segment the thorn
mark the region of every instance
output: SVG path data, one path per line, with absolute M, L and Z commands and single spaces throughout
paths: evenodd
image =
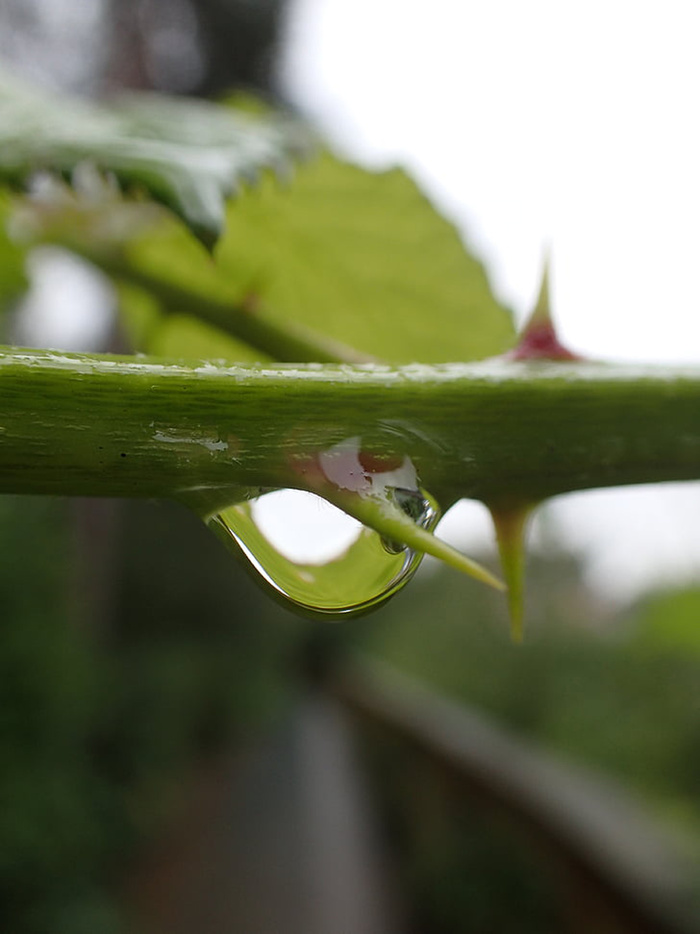
M 525 541 L 527 524 L 533 509 L 533 504 L 520 504 L 504 507 L 488 506 L 494 523 L 503 574 L 508 588 L 507 600 L 511 626 L 511 639 L 519 644 L 523 639 L 525 558 Z
M 550 256 L 548 250 L 544 257 L 540 287 L 536 304 L 526 325 L 526 329 L 538 325 L 552 324 L 550 296 Z
M 581 359 L 562 344 L 558 337 L 551 313 L 549 290 L 549 257 L 545 256 L 539 295 L 533 311 L 520 334 L 517 345 L 507 356 L 513 360 L 523 361 L 540 360 L 563 361 L 573 361 Z
M 505 584 L 487 569 L 475 561 L 464 555 L 414 521 L 402 510 L 383 497 L 362 494 L 337 489 L 331 490 L 327 487 L 322 491 L 314 490 L 350 515 L 390 540 L 397 542 L 419 552 L 432 555 L 454 568 L 500 591 L 506 590 Z

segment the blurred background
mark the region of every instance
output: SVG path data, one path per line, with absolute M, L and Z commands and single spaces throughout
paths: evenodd
M 693 894 L 700 880 L 700 539 L 696 485 L 571 495 L 544 509 L 533 532 L 526 645 L 511 646 L 502 603 L 429 562 L 407 592 L 368 619 L 329 626 L 297 619 L 268 601 L 194 517 L 163 503 L 0 499 L 0 917 L 12 932 L 229 931 L 419 932 L 674 931 L 698 929 Z M 698 281 L 694 271 L 700 191 L 693 101 L 700 79 L 693 4 L 585 4 L 369 0 L 93 0 L 0 0 L 0 63 L 39 83 L 93 97 L 132 87 L 213 96 L 238 86 L 253 89 L 308 116 L 342 154 L 373 166 L 404 164 L 487 263 L 494 288 L 521 320 L 533 302 L 545 249 L 552 253 L 554 305 L 564 340 L 580 353 L 611 359 L 698 363 Z M 56 252 L 36 256 L 31 289 L 12 326 L 22 343 L 98 350 L 110 345 L 112 300 L 101 281 Z M 442 522 L 443 536 L 492 558 L 491 530 L 476 504 L 460 504 Z M 424 696 L 411 682 L 388 686 L 349 664 L 358 653 L 398 669 L 436 692 Z M 455 716 L 454 735 L 432 742 Z

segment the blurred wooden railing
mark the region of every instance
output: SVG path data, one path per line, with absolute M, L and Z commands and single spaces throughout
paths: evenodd
M 273 736 L 250 752 L 216 762 L 193 782 L 190 806 L 168 836 L 142 861 L 127 895 L 139 930 L 149 934 L 394 934 L 416 930 L 410 916 L 410 897 L 401 892 L 382 840 L 367 769 L 357 750 L 357 736 L 371 734 L 405 745 L 409 755 L 441 775 L 454 795 L 466 797 L 481 814 L 498 820 L 524 839 L 542 871 L 551 873 L 563 904 L 561 931 L 600 934 L 700 934 L 688 903 L 689 871 L 655 826 L 620 790 L 601 779 L 572 768 L 510 736 L 481 714 L 450 702 L 399 673 L 369 661 L 355 659 L 324 673 Z
M 329 685 L 332 695 L 363 721 L 401 738 L 449 779 L 458 790 L 485 810 L 503 815 L 516 832 L 525 833 L 535 852 L 556 871 L 565 875 L 565 883 L 573 898 L 582 895 L 605 921 L 605 929 L 626 934 L 685 934 L 700 931 L 700 924 L 690 916 L 690 870 L 657 826 L 617 787 L 600 777 L 575 769 L 508 735 L 483 715 L 446 700 L 397 671 L 367 660 L 346 664 Z

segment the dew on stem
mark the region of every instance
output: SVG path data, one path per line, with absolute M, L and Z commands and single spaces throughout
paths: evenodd
M 398 543 L 386 541 L 382 536 L 316 495 L 298 490 L 278 490 L 237 503 L 209 517 L 206 523 L 236 556 L 243 559 L 275 597 L 290 609 L 308 615 L 333 619 L 361 614 L 384 603 L 409 581 L 420 564 L 423 554 Z M 420 511 L 419 523 L 429 531 L 437 523 L 439 512 L 434 502 L 421 496 L 421 506 L 417 505 L 417 491 L 402 491 L 398 501 L 403 503 L 407 492 L 412 512 Z
M 273 594 L 289 607 L 308 615 L 335 618 L 361 614 L 384 603 L 409 581 L 427 552 L 495 587 L 503 587 L 489 572 L 432 535 L 441 513 L 436 502 L 419 484 L 416 470 L 410 457 L 363 446 L 361 437 L 352 437 L 312 455 L 292 458 L 291 470 L 298 488 L 274 492 L 254 490 L 243 496 L 239 490 L 231 504 L 204 515 L 205 521 L 234 553 L 245 560 Z M 333 518 L 321 530 L 318 520 L 322 513 Z

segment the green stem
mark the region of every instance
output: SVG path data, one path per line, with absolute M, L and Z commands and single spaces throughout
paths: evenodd
M 236 303 L 213 299 L 177 285 L 154 273 L 141 270 L 119 255 L 72 245 L 72 249 L 91 262 L 112 278 L 138 287 L 146 291 L 156 299 L 165 313 L 183 313 L 192 315 L 255 348 L 275 360 L 285 362 L 355 363 L 371 362 L 372 358 L 347 345 L 329 338 L 297 323 L 273 318 L 258 306 L 254 296 L 249 303 L 242 302 Z
M 344 439 L 361 436 L 363 449 L 374 455 L 409 455 L 421 482 L 445 507 L 461 496 L 479 498 L 496 507 L 503 501 L 537 501 L 569 490 L 633 483 L 700 478 L 700 369 L 641 368 L 575 363 L 519 363 L 500 360 L 438 366 L 229 366 L 165 361 L 144 357 L 112 357 L 0 349 L 0 491 L 41 494 L 180 497 L 212 508 L 230 502 L 243 487 L 307 486 L 303 475 L 310 458 Z

